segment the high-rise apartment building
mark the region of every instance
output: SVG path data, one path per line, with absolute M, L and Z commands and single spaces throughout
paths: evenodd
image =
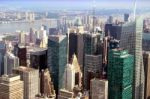
M 0 99 L 23 99 L 24 95 L 23 96 L 24 89 L 23 85 L 24 87 L 24 85 L 23 81 L 20 80 L 20 76 L 18 75 L 13 75 L 15 74 L 11 75 L 4 75 L 1 77 L 0 78 Z
M 132 55 L 128 54 L 128 51 L 126 50 L 118 49 L 114 49 L 109 51 L 108 62 L 108 79 L 109 85 L 108 83 L 109 87 L 108 85 L 109 91 L 109 99 L 132 99 L 132 95 L 133 91 L 132 92 L 133 80 L 133 75 L 134 63 L 134 59 Z
M 58 90 L 62 88 L 63 82 L 63 77 L 65 70 L 65 69 L 67 62 L 67 39 L 66 35 L 50 35 L 48 41 L 48 67 L 51 73 L 53 79 L 52 79 L 54 83 L 54 87 L 56 91 L 57 94 L 58 92 Z
M 19 67 L 15 69 L 13 69 L 13 73 L 18 74 L 21 76 L 21 80 L 24 81 L 24 99 L 34 99 L 35 97 L 39 92 L 39 71 L 35 69 L 27 67 L 19 66 L 21 67 Z
M 142 54 L 142 40 L 143 24 L 143 20 L 140 18 L 139 18 L 134 21 L 127 23 L 122 26 L 122 30 L 121 37 L 120 47 L 128 50 L 130 54 L 134 55 L 134 73 L 133 77 L 134 75 L 133 82 L 133 91 L 134 93 L 133 98 L 136 99 L 144 99 L 144 86 L 145 82 L 144 79 L 145 81 L 144 70 Z
M 106 80 L 102 80 L 94 78 L 94 79 L 91 80 L 90 87 L 90 99 L 108 99 L 108 81 Z

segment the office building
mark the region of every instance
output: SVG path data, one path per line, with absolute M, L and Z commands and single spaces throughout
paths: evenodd
M 1 41 L 0 42 L 0 76 L 4 74 L 4 56 L 6 52 L 6 46 L 5 42 Z
M 133 85 L 134 85 L 133 88 L 134 95 L 133 96 L 134 99 L 144 99 L 144 89 L 145 83 L 144 78 L 145 80 L 144 71 L 143 61 L 142 54 L 142 40 L 143 24 L 143 20 L 140 18 L 139 18 L 134 21 L 127 23 L 122 26 L 122 31 L 121 36 L 120 47 L 128 50 L 130 54 L 134 55 L 135 64 L 134 65 L 134 75 L 132 76 L 134 76 L 133 80 L 134 78 Z
M 4 74 L 12 74 L 12 70 L 15 68 L 19 67 L 19 58 L 15 56 L 13 56 L 15 55 L 10 52 L 6 52 L 5 56 L 4 57 Z
M 40 89 L 41 97 L 53 98 L 57 97 L 56 96 L 53 83 L 51 80 L 51 76 L 48 69 L 44 70 L 42 70 L 40 76 Z
M 146 72 L 144 72 L 145 76 L 145 90 L 144 91 L 145 95 L 144 99 L 150 99 L 150 78 L 149 80 L 150 76 L 150 52 L 144 52 L 143 55 L 144 71 Z
M 84 54 L 102 54 L 101 45 L 101 41 L 102 39 L 100 38 L 104 38 L 102 37 L 104 36 L 99 33 L 85 33 L 83 34 L 84 46 Z
M 108 21 L 109 24 L 112 24 L 113 22 L 113 16 L 109 16 Z
M 37 69 L 39 69 L 40 72 L 42 69 L 46 69 L 47 67 L 47 48 L 43 48 L 35 47 L 33 48 L 31 48 L 30 51 L 30 67 Z
M 71 63 L 73 59 L 73 55 L 76 54 L 78 61 L 81 67 L 82 70 L 83 68 L 83 60 L 84 50 L 84 46 L 83 35 L 80 33 L 69 33 L 69 63 Z
M 133 56 L 129 54 L 127 50 L 117 49 L 113 49 L 109 51 L 108 62 L 108 82 L 109 82 L 108 86 L 109 92 L 108 90 L 109 95 L 108 99 L 132 99 L 132 95 L 133 91 L 132 89 L 133 85 L 133 79 L 134 63 L 134 58 Z
M 127 14 L 124 14 L 124 22 L 128 22 L 129 20 L 129 14 L 125 13 Z
M 150 45 L 149 47 L 150 41 L 150 34 L 148 33 L 142 33 L 142 50 L 146 51 L 150 51 Z
M 27 66 L 27 60 L 26 53 L 27 55 L 27 50 L 26 45 L 25 47 L 23 43 L 23 45 L 21 44 L 16 44 L 14 48 L 14 55 L 18 57 L 19 59 L 19 66 Z
M 102 80 L 94 78 L 94 79 L 91 80 L 90 87 L 90 99 L 108 99 L 108 81 L 106 80 Z
M 120 25 L 110 24 L 106 24 L 105 27 L 105 36 L 109 36 L 114 38 L 115 39 L 120 40 L 121 36 L 121 30 L 122 26 Z
M 73 91 L 73 89 L 75 85 L 75 71 L 74 67 L 70 64 L 67 64 L 64 75 L 64 83 L 63 81 L 64 85 L 63 83 L 65 89 L 69 91 Z
M 20 80 L 20 76 L 18 75 L 13 75 L 15 74 L 11 75 L 4 75 L 1 77 L 0 78 L 0 99 L 25 99 L 23 98 L 24 96 L 23 94 L 24 90 L 24 86 L 23 88 L 24 84 L 23 81 Z
M 39 71 L 35 69 L 27 67 L 19 66 L 21 67 L 19 67 L 15 69 L 13 69 L 13 73 L 15 74 L 19 74 L 21 76 L 21 80 L 24 81 L 24 99 L 34 99 L 35 97 L 39 92 Z
M 90 88 L 90 80 L 96 77 L 100 78 L 100 77 L 102 73 L 102 55 L 91 55 L 85 54 L 84 70 L 83 79 L 84 77 L 84 89 L 85 89 L 89 90 Z
M 25 38 L 26 35 L 25 32 L 21 31 L 19 35 L 19 43 L 24 44 L 26 43 L 26 38 L 25 40 L 26 36 Z
M 67 62 L 67 39 L 66 35 L 50 35 L 48 41 L 48 67 L 52 75 L 52 79 L 53 77 L 52 81 L 54 82 L 54 87 L 56 91 L 57 94 L 59 92 L 57 91 L 63 87 L 63 85 L 62 87 L 63 83 L 63 77 L 65 70 L 65 69 Z

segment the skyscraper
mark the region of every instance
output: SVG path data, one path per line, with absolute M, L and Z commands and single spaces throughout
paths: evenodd
M 63 77 L 65 70 L 65 69 L 67 62 L 67 39 L 66 35 L 50 35 L 48 41 L 48 67 L 52 75 L 52 78 L 54 79 L 52 79 L 54 83 L 54 87 L 56 91 L 57 94 L 58 92 L 58 90 L 62 88 L 63 81 Z
M 46 69 L 47 67 L 47 49 L 46 48 L 42 48 L 37 47 L 33 48 L 33 49 L 30 53 L 30 65 L 32 68 L 39 69 L 40 72 L 42 69 Z
M 46 69 L 41 71 L 40 80 L 41 81 L 40 84 L 40 89 L 41 97 L 45 97 L 45 96 L 49 98 L 55 98 L 56 96 L 53 83 L 51 80 L 51 76 L 49 71 L 50 70 Z
M 145 90 L 144 91 L 145 95 L 144 99 L 149 99 L 150 97 L 150 78 L 149 80 L 150 76 L 150 52 L 144 52 L 143 55 L 144 71 L 145 71 Z
M 69 33 L 69 63 L 71 63 L 73 58 L 73 55 L 76 54 L 78 60 L 82 70 L 83 68 L 83 62 L 84 48 L 83 34 L 79 33 Z
M 20 76 L 18 75 L 13 75 L 15 74 L 11 75 L 4 75 L 1 77 L 0 78 L 0 99 L 23 99 L 24 95 L 23 96 L 24 89 L 23 85 L 24 87 L 24 85 L 23 81 L 20 80 Z
M 0 75 L 3 75 L 4 73 L 4 56 L 6 52 L 6 46 L 5 42 L 1 41 L 0 42 Z
M 34 99 L 35 97 L 39 92 L 39 71 L 35 69 L 21 66 L 15 69 L 13 69 L 13 73 L 18 74 L 21 76 L 21 80 L 24 81 L 24 99 Z
M 14 51 L 15 57 L 16 55 L 19 59 L 19 66 L 27 66 L 27 60 L 26 53 L 27 55 L 27 50 L 26 45 L 25 47 L 23 43 L 23 45 L 19 44 L 17 44 L 16 46 L 15 44 Z
M 12 70 L 15 68 L 19 67 L 19 58 L 15 56 L 13 56 L 15 55 L 10 52 L 7 52 L 4 57 L 4 74 L 12 74 Z
M 132 84 L 133 80 L 133 76 L 134 62 L 134 57 L 132 55 L 128 54 L 128 51 L 127 50 L 117 49 L 113 49 L 109 51 L 108 62 L 108 79 L 109 85 L 108 83 L 109 87 L 108 86 L 109 90 L 109 99 L 132 99 L 132 93 L 133 93 L 132 89 L 133 83 Z
M 84 80 L 84 89 L 85 89 L 89 90 L 90 88 L 90 83 L 91 79 L 93 79 L 95 77 L 99 77 L 99 79 L 102 73 L 102 55 L 90 55 L 86 54 L 85 56 L 84 67 L 84 76 L 83 74 L 84 78 L 83 76 Z
M 90 99 L 108 99 L 108 81 L 106 80 L 102 80 L 94 78 L 94 79 L 91 80 L 90 87 Z
M 121 36 L 121 32 L 122 26 L 120 25 L 110 24 L 106 24 L 105 27 L 105 36 L 110 36 L 114 38 L 115 39 L 120 40 Z
M 128 22 L 129 20 L 129 14 L 125 13 L 127 14 L 124 14 L 124 22 Z
M 70 65 L 72 64 L 67 64 L 64 75 L 64 80 L 63 84 L 65 89 L 69 91 L 73 91 L 73 89 L 75 85 L 75 71 L 74 66 Z
M 122 48 L 124 48 L 128 50 L 130 54 L 134 55 L 134 75 L 132 76 L 134 76 L 133 80 L 134 78 L 133 85 L 133 91 L 134 93 L 133 98 L 136 99 L 143 99 L 144 97 L 144 81 L 145 83 L 144 78 L 145 80 L 144 71 L 143 63 L 142 52 L 142 40 L 143 24 L 143 20 L 140 18 L 136 19 L 135 21 L 124 24 L 122 27 L 121 39 L 120 46 Z

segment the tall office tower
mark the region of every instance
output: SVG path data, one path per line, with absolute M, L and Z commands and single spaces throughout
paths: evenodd
M 25 38 L 26 35 L 22 30 L 19 35 L 19 43 L 24 44 L 26 43 L 26 39 Z
M 47 67 L 47 49 L 45 48 L 40 48 L 36 47 L 32 49 L 31 47 L 30 58 L 30 67 L 37 69 L 39 69 L 40 72 L 42 69 L 46 69 Z
M 48 37 L 45 29 L 43 25 L 42 24 L 39 36 L 41 41 L 40 46 L 41 47 L 46 48 L 47 46 L 48 41 Z
M 84 33 L 83 35 L 84 45 L 84 53 L 87 54 L 102 54 L 101 45 L 102 42 L 101 41 L 102 35 L 99 33 L 92 34 L 88 33 Z
M 55 98 L 56 96 L 53 83 L 51 80 L 51 77 L 48 69 L 44 69 L 46 70 L 42 70 L 40 76 L 40 90 L 41 96 L 45 96 L 49 98 Z
M 142 33 L 142 50 L 146 51 L 150 51 L 150 45 L 149 47 L 150 41 L 150 34 L 148 33 Z
M 13 73 L 15 74 L 19 74 L 21 76 L 21 80 L 24 81 L 24 99 L 34 99 L 35 97 L 39 92 L 39 71 L 35 69 L 21 66 L 15 69 L 13 69 Z
M 96 79 L 95 78 L 91 80 L 90 87 L 90 99 L 108 99 L 108 82 L 109 81 L 105 80 Z
M 24 89 L 23 85 L 24 87 L 24 85 L 23 81 L 20 80 L 20 76 L 18 75 L 13 75 L 15 74 L 11 75 L 4 75 L 1 77 L 0 78 L 0 99 L 23 99 L 24 95 L 23 96 Z
M 19 59 L 19 66 L 27 66 L 27 59 L 26 55 L 27 53 L 27 49 L 24 45 L 18 44 L 16 44 L 14 48 L 14 55 L 18 57 Z
M 112 24 L 113 22 L 113 16 L 109 16 L 108 21 L 109 24 Z
M 114 38 L 115 39 L 120 40 L 121 38 L 121 32 L 122 26 L 121 25 L 107 24 L 105 26 L 105 36 L 109 36 Z
M 6 46 L 5 42 L 1 41 L 0 42 L 0 76 L 4 74 L 4 56 L 6 52 Z
M 63 83 L 64 86 L 63 86 L 66 90 L 71 91 L 73 91 L 73 89 L 75 85 L 75 71 L 74 66 L 70 65 L 72 64 L 67 64 L 64 75 L 64 83 L 63 81 L 64 85 Z
M 134 62 L 134 58 L 133 56 L 129 54 L 127 50 L 117 49 L 113 49 L 109 51 L 108 66 L 108 79 L 109 85 L 108 83 L 109 93 L 108 91 L 109 95 L 109 99 L 132 99 L 132 95 L 133 91 L 132 92 L 133 82 L 133 76 Z
M 57 28 L 49 28 L 49 35 L 57 35 L 58 31 Z
M 143 22 L 140 17 L 139 19 L 135 19 L 137 20 L 129 23 L 124 24 L 122 27 L 121 39 L 120 46 L 122 48 L 124 48 L 128 50 L 130 54 L 134 55 L 134 61 L 135 59 L 134 68 L 134 76 L 133 80 L 134 78 L 133 85 L 134 85 L 133 88 L 134 95 L 133 96 L 134 99 L 143 99 L 144 97 L 144 81 L 145 83 L 144 78 L 145 80 L 144 73 L 143 61 L 142 54 L 142 38 L 143 26 Z
M 80 33 L 69 33 L 69 63 L 71 63 L 73 58 L 73 55 L 76 54 L 78 60 L 82 70 L 83 68 L 83 62 L 84 48 L 83 35 Z
M 124 14 L 124 22 L 128 22 L 129 20 L 129 14 L 125 13 L 127 14 Z
M 4 74 L 12 74 L 12 70 L 15 68 L 19 67 L 19 58 L 15 56 L 13 56 L 15 55 L 9 52 L 6 52 L 5 56 L 4 57 Z
M 150 97 L 150 78 L 149 80 L 150 76 L 150 52 L 144 52 L 143 55 L 144 71 L 145 71 L 145 90 L 144 91 L 145 95 L 144 99 L 149 99 Z
M 31 43 L 35 43 L 36 39 L 35 34 L 35 32 L 33 28 L 30 28 L 29 37 L 29 42 Z
M 56 91 L 57 94 L 58 92 L 58 90 L 62 88 L 63 81 L 63 77 L 65 70 L 65 69 L 67 62 L 67 39 L 66 35 L 50 35 L 48 41 L 48 67 L 52 75 L 52 78 L 54 79 L 52 79 L 54 83 L 54 87 Z
M 94 78 L 95 77 L 99 77 L 99 79 L 102 73 L 102 55 L 90 55 L 86 54 L 85 56 L 84 69 L 84 78 L 83 76 L 84 80 L 84 89 L 85 89 L 89 90 L 90 88 L 90 80 Z

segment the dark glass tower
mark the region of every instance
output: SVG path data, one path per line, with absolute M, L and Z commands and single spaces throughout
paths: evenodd
M 63 76 L 65 71 L 65 67 L 67 63 L 67 39 L 66 35 L 51 35 L 50 37 L 49 35 L 48 44 L 48 67 L 51 73 L 53 82 L 54 82 L 54 87 L 56 91 L 57 94 L 58 92 L 58 90 L 62 88 L 63 80 Z

